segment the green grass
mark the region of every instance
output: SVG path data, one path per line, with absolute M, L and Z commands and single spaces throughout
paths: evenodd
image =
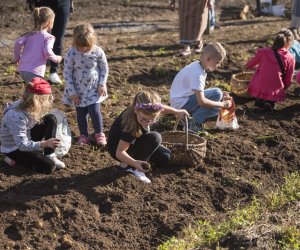
M 225 82 L 224 82 L 220 80 L 215 80 L 213 84 L 214 87 L 217 87 L 224 91 L 231 92 L 231 86 Z
M 297 228 L 297 226 L 291 226 L 286 228 L 282 233 L 281 239 L 279 242 L 281 249 L 287 249 L 285 250 L 292 249 L 300 249 L 300 231 L 299 224 Z
M 193 225 L 183 230 L 181 238 L 172 237 L 167 241 L 159 246 L 158 245 L 158 250 L 184 250 L 210 246 L 213 244 L 217 244 L 221 238 L 237 230 L 252 226 L 263 216 L 275 210 L 278 210 L 290 202 L 300 200 L 300 173 L 294 173 L 285 178 L 285 183 L 278 191 L 270 194 L 263 199 L 259 200 L 255 198 L 252 200 L 251 204 L 244 208 L 235 210 L 228 218 L 228 219 L 216 224 L 214 224 L 208 221 L 198 221 Z M 299 243 L 300 239 L 299 234 L 299 228 L 294 227 L 290 227 L 282 232 L 282 239 L 277 243 L 286 249 L 299 249 Z

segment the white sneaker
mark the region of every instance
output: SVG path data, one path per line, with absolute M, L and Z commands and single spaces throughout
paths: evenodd
M 56 169 L 61 169 L 66 168 L 65 163 L 59 160 L 55 154 L 56 153 L 51 153 L 53 154 L 47 155 L 45 156 L 47 157 L 53 161 L 55 163 Z
M 135 169 L 129 168 L 124 171 L 126 171 L 130 172 L 136 176 L 137 178 L 143 182 L 147 183 L 151 183 L 151 180 L 145 175 L 146 174 Z
M 62 82 L 57 73 L 50 73 L 49 78 L 49 82 L 52 84 L 61 84 Z

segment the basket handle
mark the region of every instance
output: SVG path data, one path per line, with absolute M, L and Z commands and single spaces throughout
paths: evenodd
M 184 144 L 186 148 L 187 151 L 188 149 L 188 119 L 187 115 L 184 115 L 184 119 L 185 127 L 184 125 L 185 137 L 185 142 Z M 180 118 L 177 118 L 173 127 L 173 131 L 176 131 L 179 123 Z

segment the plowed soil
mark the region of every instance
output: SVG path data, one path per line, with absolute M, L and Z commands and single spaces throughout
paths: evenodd
M 210 134 L 207 138 L 207 153 L 202 165 L 195 168 L 178 166 L 154 170 L 148 175 L 152 184 L 144 184 L 128 173 L 120 171 L 116 163 L 103 147 L 75 145 L 78 134 L 74 110 L 63 106 L 61 102 L 63 87 L 53 87 L 56 100 L 54 106 L 66 112 L 74 135 L 74 143 L 68 155 L 63 159 L 68 168 L 49 175 L 39 174 L 20 166 L 10 167 L 0 162 L 0 249 L 64 249 L 69 246 L 63 239 L 69 237 L 72 249 L 154 249 L 169 237 L 180 235 L 182 229 L 198 219 L 219 221 L 226 217 L 229 211 L 248 204 L 254 196 L 259 197 L 283 183 L 283 177 L 300 167 L 300 100 L 290 89 L 286 102 L 279 105 L 277 112 L 253 113 L 253 99 L 233 96 L 237 106 L 238 130 L 221 132 L 214 129 L 215 119 L 207 122 L 206 127 Z M 68 23 L 65 41 L 65 51 L 70 46 L 72 29 L 77 23 L 89 22 L 94 25 L 98 35 L 98 42 L 107 54 L 110 70 L 108 85 L 110 97 L 102 106 L 106 134 L 115 117 L 131 102 L 138 89 L 154 89 L 161 94 L 164 104 L 168 102 L 168 91 L 175 75 L 179 69 L 197 59 L 197 54 L 183 59 L 174 56 L 178 49 L 178 11 L 172 12 L 164 1 L 96 0 L 87 1 L 76 0 L 75 10 Z M 243 65 L 258 48 L 270 45 L 270 38 L 283 27 L 289 27 L 290 18 L 282 17 L 264 16 L 246 20 L 230 20 L 219 22 L 221 28 L 204 37 L 204 42 L 218 41 L 225 45 L 228 55 L 222 67 L 208 76 L 208 84 L 213 85 L 221 81 L 229 83 L 232 74 L 242 71 Z M 21 78 L 15 73 L 13 59 L 13 42 L 21 34 L 31 29 L 31 14 L 25 7 L 25 1 L 18 0 L 12 1 L 5 0 L 0 3 L 1 16 L 0 21 L 0 104 L 2 113 L 6 103 L 19 98 L 22 86 Z M 171 129 L 174 118 L 165 116 L 156 127 L 160 131 Z M 240 1 L 220 1 L 218 8 L 219 14 L 224 6 L 238 6 Z M 250 245 L 246 247 L 260 249 L 260 246 Z M 257 140 L 263 136 L 269 136 L 267 140 Z

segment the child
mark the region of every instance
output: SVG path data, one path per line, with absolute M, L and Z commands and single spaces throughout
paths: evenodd
M 23 166 L 32 168 L 40 172 L 50 173 L 56 169 L 65 168 L 65 165 L 62 161 L 58 160 L 54 152 L 55 148 L 60 145 L 59 139 L 55 139 L 57 123 L 55 116 L 51 114 L 47 114 L 52 105 L 51 87 L 49 83 L 40 78 L 33 78 L 31 83 L 28 83 L 23 94 L 22 99 L 9 105 L 5 110 L 1 123 L 0 131 L 1 147 L 1 152 L 6 155 L 6 159 L 10 159 L 10 162 L 19 164 Z M 40 149 L 45 149 L 43 154 Z
M 191 114 L 192 118 L 189 122 L 188 129 L 192 132 L 197 133 L 203 130 L 202 125 L 207 118 L 217 116 L 221 107 L 229 108 L 232 104 L 230 99 L 222 101 L 223 94 L 220 89 L 216 88 L 205 89 L 205 82 L 207 74 L 206 71 L 214 71 L 224 59 L 226 55 L 226 51 L 220 43 L 209 43 L 204 49 L 199 61 L 195 61 L 182 69 L 176 75 L 171 87 L 170 94 L 170 102 L 172 107 L 179 109 L 186 109 Z
M 73 105 L 76 107 L 77 121 L 80 133 L 78 141 L 78 145 L 89 144 L 87 114 L 90 115 L 95 132 L 96 145 L 106 145 L 106 138 L 103 132 L 103 121 L 100 109 L 100 104 L 107 96 L 107 89 L 106 85 L 108 74 L 108 66 L 106 56 L 104 52 L 100 47 L 96 46 L 96 35 L 93 27 L 89 24 L 82 24 L 75 27 L 73 33 L 73 46 L 66 54 L 64 65 L 64 76 L 66 85 L 63 98 L 63 102 L 68 105 Z
M 289 48 L 289 52 L 294 56 L 295 60 L 295 69 L 299 69 L 300 67 L 300 43 L 296 40 L 294 40 L 291 47 Z
M 258 109 L 269 110 L 273 111 L 276 102 L 281 102 L 285 100 L 285 90 L 290 87 L 295 65 L 295 60 L 291 53 L 288 50 L 293 43 L 294 37 L 291 31 L 287 29 L 283 29 L 276 36 L 271 48 L 266 48 L 258 49 L 255 56 L 247 63 L 245 67 L 252 70 L 256 68 L 255 73 L 248 87 L 248 93 L 256 99 L 254 106 Z
M 113 158 L 121 162 L 121 167 L 137 176 L 141 180 L 148 183 L 151 182 L 144 173 L 145 171 L 142 166 L 144 164 L 150 161 L 154 167 L 162 167 L 167 165 L 171 156 L 171 151 L 161 145 L 162 140 L 161 135 L 157 132 L 150 132 L 149 126 L 156 122 L 160 115 L 161 114 L 173 114 L 179 117 L 182 117 L 189 114 L 184 110 L 178 110 L 165 105 L 161 104 L 161 100 L 157 93 L 148 91 L 142 91 L 135 95 L 132 104 L 119 115 L 114 122 L 110 130 L 108 138 L 108 151 Z
M 55 39 L 55 37 L 47 32 L 52 29 L 55 15 L 51 9 L 46 7 L 41 7 L 39 8 L 35 8 L 33 13 L 34 21 L 34 27 L 33 31 L 26 33 L 16 40 L 14 47 L 14 60 L 18 66 L 18 70 L 22 78 L 27 82 L 31 81 L 32 78 L 37 77 L 44 77 L 45 72 L 46 68 L 46 64 L 47 58 L 56 63 L 61 63 L 62 57 L 54 54 L 53 50 L 52 50 Z

